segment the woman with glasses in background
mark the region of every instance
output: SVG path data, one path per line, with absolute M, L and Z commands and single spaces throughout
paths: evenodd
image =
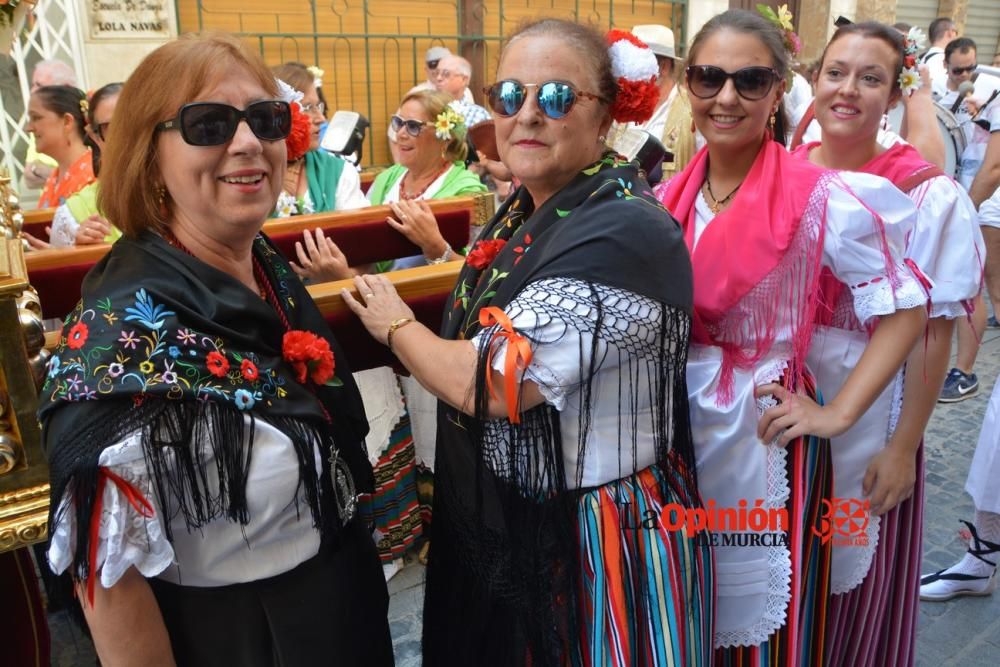
M 304 233 L 305 246 L 297 245 L 299 265 L 292 264 L 299 274 L 315 282 L 343 279 L 365 272 L 381 272 L 459 259 L 462 249 L 453 249 L 442 236 L 426 200 L 474 194 L 487 191 L 478 176 L 466 168 L 464 163 L 468 149 L 466 141 L 467 128 L 463 118 L 449 106 L 451 100 L 448 95 L 435 91 L 418 90 L 404 97 L 397 112 L 390 118 L 390 135 L 394 138 L 396 163 L 377 176 L 368 193 L 370 205 L 389 205 L 394 213 L 385 221 L 421 249 L 422 255 L 380 262 L 372 266 L 352 268 L 337 246 L 317 229 L 313 239 L 308 232 Z
M 276 208 L 276 216 L 283 217 L 293 215 L 357 209 L 369 205 L 360 187 L 360 177 L 355 167 L 342 158 L 319 149 L 322 129 L 326 121 L 326 105 L 321 99 L 314 74 L 302 63 L 289 62 L 271 69 L 274 75 L 301 95 L 297 108 L 308 118 L 308 147 L 298 155 L 288 154 L 289 162 Z
M 845 536 L 836 530 L 865 506 L 863 497 L 832 504 L 830 437 L 841 434 L 854 424 L 895 375 L 923 328 L 927 296 L 901 259 L 901 249 L 915 219 L 915 205 L 888 181 L 874 176 L 833 172 L 792 157 L 778 141 L 784 137 L 782 103 L 789 63 L 785 33 L 758 14 L 732 9 L 709 20 L 692 41 L 686 74 L 694 121 L 708 143 L 682 173 L 660 188 L 660 200 L 681 222 L 692 257 L 694 281 L 694 324 L 687 373 L 699 490 L 704 503 L 724 510 L 755 507 L 780 520 L 717 527 L 716 563 L 715 665 L 824 665 L 825 619 L 829 602 L 831 545 Z M 874 330 L 863 354 L 836 396 L 821 398 L 805 360 L 819 306 L 819 276 L 826 270 L 850 288 L 849 313 Z
M 392 665 L 393 659 L 387 616 L 388 597 L 371 534 L 355 510 L 355 494 L 373 490 L 372 475 L 363 443 L 369 426 L 349 366 L 318 309 L 283 257 L 260 232 L 283 185 L 291 110 L 262 60 L 233 36 L 207 34 L 184 36 L 147 55 L 121 91 L 104 156 L 100 207 L 125 233 L 83 281 L 81 302 L 71 315 L 49 366 L 39 411 L 51 473 L 50 568 L 72 577 L 102 664 L 259 665 Z
M 433 516 L 423 622 L 423 665 L 710 665 L 712 570 L 709 545 L 669 526 L 697 505 L 684 373 L 690 322 L 691 266 L 678 226 L 656 201 L 636 166 L 607 149 L 606 137 L 613 118 L 642 105 L 630 88 L 617 85 L 611 58 L 630 56 L 628 48 L 610 52 L 603 36 L 586 26 L 547 18 L 521 28 L 504 47 L 490 95 L 500 157 L 523 185 L 507 200 L 470 250 L 448 305 L 440 336 L 417 322 L 383 275 L 354 278 L 364 301 L 344 297 L 375 339 L 389 346 L 413 377 L 439 399 Z M 430 123 L 431 118 L 404 104 L 407 117 Z M 646 65 L 655 69 L 655 57 L 646 50 Z

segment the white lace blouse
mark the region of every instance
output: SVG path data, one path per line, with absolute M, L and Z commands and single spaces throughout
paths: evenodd
M 692 344 L 687 374 L 700 493 L 703 501 L 719 508 L 737 508 L 742 500 L 752 506 L 759 499 L 767 509 L 783 507 L 791 491 L 785 471 L 786 450 L 773 444 L 763 445 L 755 433 L 762 412 L 775 402 L 769 397 L 756 399 L 754 387 L 781 379 L 792 351 L 790 311 L 781 308 L 774 347 L 753 369 L 735 369 L 734 400 L 721 405 L 717 394 L 722 358 L 720 347 Z M 845 173 L 833 178 L 827 195 L 821 262 L 848 288 L 856 319 L 863 323 L 898 310 L 924 306 L 927 296 L 901 260 L 906 236 L 912 229 L 916 213 L 912 202 L 887 180 L 868 175 Z M 791 558 L 788 548 L 782 545 L 715 547 L 717 598 L 715 630 L 715 646 L 758 645 L 784 624 L 790 594 Z M 818 243 L 821 220 L 803 219 L 788 252 L 807 253 Z M 899 281 L 892 287 L 880 232 L 869 210 L 877 211 L 885 224 L 885 236 Z M 703 198 L 696 199 L 696 239 L 715 218 Z M 786 290 L 803 287 L 785 281 L 776 288 L 761 284 L 756 290 L 773 290 L 772 298 L 786 304 L 795 300 Z M 742 301 L 735 306 L 736 314 L 747 307 Z
M 580 394 L 584 381 L 581 370 L 589 367 L 597 317 L 592 290 L 586 282 L 567 278 L 550 278 L 529 283 L 504 310 L 511 320 L 515 330 L 533 341 L 533 357 L 522 378 L 536 384 L 547 402 L 560 412 L 561 439 L 564 445 L 563 458 L 568 488 L 599 486 L 650 466 L 656 461 L 652 429 L 643 429 L 643 417 L 636 418 L 636 433 L 631 432 L 632 421 L 624 414 L 621 380 L 634 382 L 635 411 L 647 416 L 653 408 L 648 380 L 653 361 L 658 361 L 661 307 L 657 302 L 631 292 L 599 284 L 594 286 L 603 308 L 603 317 L 596 347 L 597 371 L 592 383 L 591 418 L 582 477 L 577 479 L 581 401 Z M 492 368 L 503 375 L 508 344 L 503 340 L 494 353 Z M 666 356 L 675 354 L 678 346 L 687 344 L 686 327 L 683 340 L 666 340 Z M 489 340 L 489 329 L 483 329 L 471 340 L 478 350 Z M 636 364 L 630 378 L 621 376 L 622 368 L 631 363 Z M 634 435 L 637 444 L 635 461 L 629 445 Z
M 262 579 L 286 572 L 318 553 L 321 536 L 312 524 L 312 516 L 304 496 L 294 502 L 299 476 L 298 462 L 291 441 L 280 431 L 259 419 L 254 422 L 255 431 L 247 485 L 247 499 L 250 521 L 245 527 L 220 517 L 199 530 L 189 531 L 178 511 L 157 498 L 137 434 L 128 437 L 101 452 L 99 462 L 139 490 L 153 507 L 153 515 L 147 519 L 132 506 L 114 482 L 104 487 L 96 565 L 101 585 L 109 589 L 133 565 L 144 577 L 158 577 L 173 583 L 202 587 L 219 586 Z M 71 567 L 77 531 L 91 528 L 76 525 L 74 511 L 66 511 L 53 529 L 47 557 L 52 571 L 58 574 Z M 206 473 L 218 483 L 211 448 L 203 449 Z M 173 544 L 167 540 L 164 531 L 165 522 L 172 526 Z M 318 450 L 315 463 L 319 471 L 321 463 Z M 61 504 L 72 502 L 67 492 Z

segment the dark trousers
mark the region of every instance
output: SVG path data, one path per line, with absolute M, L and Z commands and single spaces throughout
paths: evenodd
M 388 622 L 388 594 L 374 542 L 361 521 L 352 522 L 337 549 L 327 549 L 288 572 L 265 580 L 212 588 L 181 586 L 154 579 L 150 581 L 169 633 L 178 667 L 230 665 L 244 667 L 301 667 L 317 665 L 378 667 L 395 665 Z

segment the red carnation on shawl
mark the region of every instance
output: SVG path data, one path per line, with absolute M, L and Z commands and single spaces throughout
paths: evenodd
M 478 270 L 482 270 L 488 267 L 506 244 L 506 240 L 502 239 L 495 239 L 493 240 L 482 240 L 477 242 L 475 246 L 468 254 L 466 261 L 469 265 Z
M 287 153 L 287 161 L 292 162 L 302 158 L 309 149 L 311 137 L 312 122 L 308 116 L 301 111 L 299 104 L 294 102 L 290 104 L 291 112 L 291 129 L 286 139 Z
M 285 333 L 282 347 L 284 359 L 292 366 L 295 371 L 298 382 L 305 383 L 307 378 L 318 385 L 325 385 L 334 377 L 335 361 L 333 353 L 327 340 L 307 331 L 293 330 Z

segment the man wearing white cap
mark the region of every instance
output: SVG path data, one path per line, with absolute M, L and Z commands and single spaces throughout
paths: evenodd
M 410 89 L 407 93 L 407 95 L 420 90 L 437 90 L 435 83 L 438 67 L 441 60 L 452 55 L 448 48 L 441 46 L 435 46 L 427 50 L 425 54 L 425 72 L 426 80 Z M 463 98 L 465 103 L 472 104 L 474 101 L 471 91 L 466 87 Z
M 673 158 L 664 161 L 662 167 L 663 175 L 662 180 L 666 180 L 683 170 L 696 151 L 696 137 L 692 130 L 691 107 L 686 91 L 675 83 L 675 68 L 679 68 L 684 60 L 676 56 L 672 29 L 662 25 L 649 24 L 634 26 L 630 32 L 647 44 L 656 57 L 659 68 L 658 82 L 660 93 L 660 101 L 651 118 L 643 124 L 629 126 L 647 131 L 661 141 Z

